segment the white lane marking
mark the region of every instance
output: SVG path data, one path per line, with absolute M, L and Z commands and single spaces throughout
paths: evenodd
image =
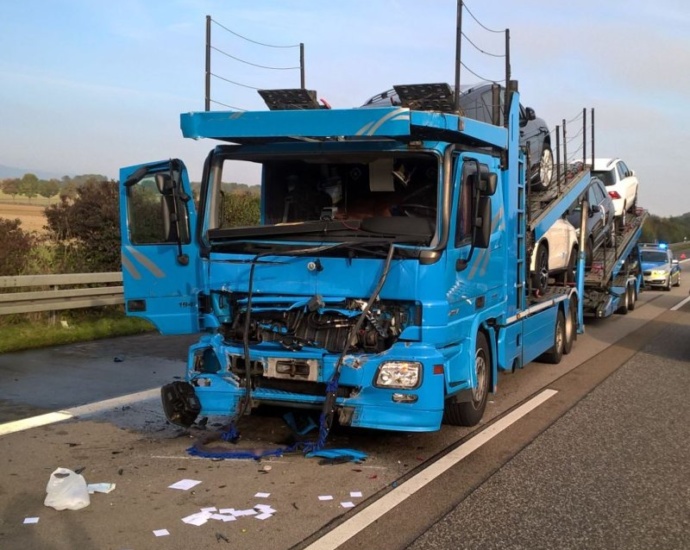
M 139 392 L 119 397 L 49 413 L 44 414 L 16 421 L 0 424 L 0 437 L 8 434 L 43 426 L 77 417 L 90 415 L 131 404 L 160 395 L 160 388 L 156 388 Z
M 437 461 L 348 520 L 310 545 L 304 550 L 332 550 L 337 548 L 369 525 L 469 455 L 557 393 L 559 393 L 548 388 L 471 439 Z
M 680 302 L 671 308 L 670 309 L 671 311 L 675 311 L 679 309 L 684 305 L 689 302 L 690 302 L 690 296 L 688 296 Z
M 66 411 L 58 411 L 6 423 L 0 425 L 0 436 L 9 434 L 66 420 L 73 418 L 73 415 Z

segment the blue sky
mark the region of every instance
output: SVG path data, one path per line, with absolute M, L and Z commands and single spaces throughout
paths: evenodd
M 306 84 L 334 107 L 355 107 L 376 93 L 400 83 L 453 81 L 455 17 L 456 0 L 345 0 L 338 2 L 259 0 L 119 0 L 26 0 L 0 2 L 0 164 L 61 174 L 99 173 L 117 179 L 119 167 L 172 157 L 183 158 L 193 179 L 200 179 L 203 160 L 213 142 L 185 140 L 179 131 L 179 113 L 204 109 L 205 16 L 254 41 L 278 45 L 305 44 Z M 541 0 L 466 0 L 469 10 L 489 29 L 510 29 L 512 75 L 519 81 L 523 104 L 531 106 L 552 126 L 578 116 L 584 108 L 596 108 L 596 155 L 622 157 L 637 173 L 641 182 L 639 203 L 656 215 L 669 216 L 690 212 L 686 160 L 690 146 L 690 14 L 686 0 L 545 2 Z M 213 24 L 213 45 L 235 57 L 260 65 L 280 67 L 298 66 L 298 48 L 265 48 L 236 37 Z M 214 52 L 212 70 L 225 78 L 260 88 L 299 87 L 299 70 L 261 70 Z M 244 109 L 265 109 L 256 91 L 213 79 L 212 99 Z M 463 62 L 481 77 L 502 80 L 503 60 L 480 55 L 474 47 L 463 41 Z M 492 53 L 502 53 L 504 35 L 486 32 L 465 12 L 462 29 L 477 47 Z M 255 184 L 255 173 L 238 174 L 237 180 Z M 463 72 L 463 83 L 478 81 L 471 73 Z

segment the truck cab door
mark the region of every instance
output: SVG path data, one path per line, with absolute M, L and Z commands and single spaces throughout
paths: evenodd
M 158 162 L 121 168 L 120 175 L 121 251 L 125 304 L 128 315 L 145 318 L 154 324 L 162 334 L 190 334 L 200 331 L 198 298 L 200 275 L 199 246 L 195 235 L 196 215 L 192 191 L 185 166 L 179 159 Z

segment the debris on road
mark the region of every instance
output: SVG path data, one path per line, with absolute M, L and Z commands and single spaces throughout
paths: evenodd
M 184 479 L 172 484 L 167 488 L 182 490 L 188 490 L 192 488 L 201 483 L 201 481 L 194 480 L 188 479 Z
M 79 510 L 91 504 L 86 482 L 83 476 L 71 470 L 64 468 L 58 468 L 51 475 L 46 488 L 46 497 L 44 501 L 45 506 L 52 507 L 58 510 Z

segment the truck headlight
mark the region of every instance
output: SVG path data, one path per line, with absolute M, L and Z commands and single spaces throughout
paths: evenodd
M 388 388 L 405 389 L 415 388 L 419 386 L 421 380 L 422 364 L 418 362 L 400 361 L 393 361 L 384 363 L 379 367 L 375 383 L 376 387 Z

